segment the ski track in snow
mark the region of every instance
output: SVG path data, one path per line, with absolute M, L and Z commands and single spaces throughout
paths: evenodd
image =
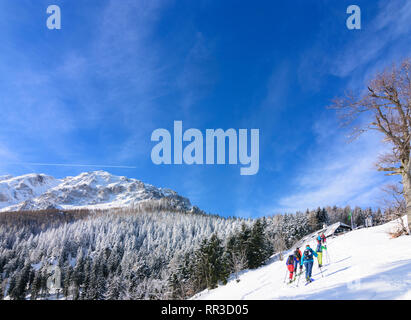
M 233 280 L 212 290 L 206 290 L 196 295 L 192 299 L 223 300 L 221 299 L 244 300 L 295 299 L 301 300 L 311 299 L 344 300 L 359 299 L 363 300 L 380 299 L 411 299 L 411 237 L 406 235 L 392 240 L 387 232 L 396 226 L 394 221 L 385 225 L 353 231 L 328 240 L 327 246 L 329 251 L 330 263 L 327 263 L 326 253 L 323 257 L 323 277 L 315 259 L 312 276 L 316 280 L 305 287 L 305 269 L 301 276 L 298 288 L 295 282 L 288 286 L 284 280 L 286 273 L 285 261 L 273 261 L 255 270 L 248 270 L 240 275 L 240 283 Z M 285 252 L 284 257 L 288 256 L 289 252 Z M 312 241 L 311 246 L 316 245 Z

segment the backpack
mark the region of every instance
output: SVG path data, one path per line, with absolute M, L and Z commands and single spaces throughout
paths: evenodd
M 287 265 L 293 264 L 293 262 L 294 258 L 293 260 L 294 256 L 292 255 L 290 255 L 287 260 L 287 264 L 286 262 Z
M 297 260 L 300 260 L 301 259 L 301 255 L 299 251 L 300 250 L 295 250 L 294 255 L 296 256 Z
M 313 259 L 313 255 L 310 249 L 305 249 L 304 254 L 303 252 L 304 258 L 304 260 L 311 260 Z

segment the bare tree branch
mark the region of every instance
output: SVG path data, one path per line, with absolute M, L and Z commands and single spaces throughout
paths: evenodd
M 384 135 L 384 141 L 390 144 L 392 148 L 390 154 L 380 157 L 376 165 L 378 171 L 389 172 L 385 175 L 402 175 L 402 180 L 403 190 L 402 195 L 405 201 L 405 207 L 400 207 L 407 213 L 408 221 L 408 226 L 411 230 L 411 172 L 410 155 L 411 147 L 410 143 L 411 139 L 411 81 L 410 77 L 411 59 L 409 58 L 401 62 L 398 67 L 394 65 L 377 74 L 369 83 L 366 92 L 361 95 L 357 95 L 350 92 L 345 93 L 344 97 L 334 99 L 329 107 L 336 110 L 343 126 L 352 126 L 353 131 L 352 136 L 357 137 L 367 130 L 376 130 L 380 132 Z M 363 115 L 368 115 L 369 122 L 362 126 L 355 126 L 356 121 Z

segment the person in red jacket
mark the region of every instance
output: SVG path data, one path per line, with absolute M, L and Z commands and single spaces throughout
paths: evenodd
M 296 257 L 292 254 L 290 255 L 289 255 L 286 261 L 286 265 L 289 272 L 290 272 L 289 277 L 289 282 L 290 284 L 293 280 L 294 269 L 294 265 L 296 260 Z

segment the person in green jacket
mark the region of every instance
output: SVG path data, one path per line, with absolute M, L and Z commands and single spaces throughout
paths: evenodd
M 318 256 L 317 257 L 318 263 L 320 269 L 322 266 L 322 248 L 323 250 L 322 241 L 322 237 L 319 235 L 318 234 L 317 241 L 317 245 L 316 252 Z

